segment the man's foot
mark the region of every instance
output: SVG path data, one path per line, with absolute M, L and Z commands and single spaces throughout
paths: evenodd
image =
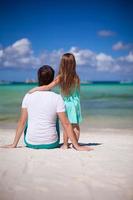
M 68 145 L 64 144 L 60 147 L 60 148 L 64 150 L 68 149 Z

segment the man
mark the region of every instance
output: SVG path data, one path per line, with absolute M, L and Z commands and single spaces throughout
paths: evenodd
M 70 139 L 75 149 L 83 151 L 84 150 L 88 151 L 93 149 L 87 146 L 80 146 L 77 141 L 72 129 L 72 127 L 67 118 L 65 112 L 65 108 L 63 100 L 61 96 L 61 95 L 55 93 L 51 91 L 37 91 L 37 92 L 30 94 L 26 94 L 24 98 L 22 103 L 21 114 L 16 131 L 16 134 L 14 140 L 12 144 L 3 146 L 3 147 L 10 148 L 16 148 L 23 131 L 25 132 L 25 134 L 24 139 L 27 147 L 38 149 L 50 149 L 55 148 L 59 146 L 59 130 L 57 130 L 56 121 L 57 121 L 57 117 L 59 118 L 65 131 Z M 39 86 L 43 85 L 47 85 L 51 83 L 53 81 L 54 77 L 54 71 L 51 66 L 45 65 L 38 70 L 38 78 Z M 26 122 L 28 122 L 27 125 L 28 125 L 25 131 Z

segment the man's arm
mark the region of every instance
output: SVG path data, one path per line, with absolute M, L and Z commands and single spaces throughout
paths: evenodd
M 76 150 L 83 151 L 85 151 L 94 150 L 88 146 L 80 146 L 77 141 L 76 137 L 73 131 L 72 126 L 69 121 L 65 113 L 66 112 L 59 112 L 58 115 L 64 129 L 70 139 Z
M 28 117 L 27 110 L 26 108 L 22 108 L 21 110 L 21 114 L 18 124 L 16 131 L 15 137 L 13 143 L 12 144 L 1 146 L 4 148 L 16 148 L 20 138 L 24 130 L 25 125 Z

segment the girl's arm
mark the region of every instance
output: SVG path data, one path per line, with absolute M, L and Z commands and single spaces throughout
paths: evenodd
M 36 91 L 46 91 L 51 89 L 56 86 L 60 83 L 60 75 L 58 75 L 50 84 L 37 87 L 34 88 L 29 91 L 28 93 L 32 93 Z

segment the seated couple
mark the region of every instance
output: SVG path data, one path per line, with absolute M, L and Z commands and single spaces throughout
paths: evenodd
M 85 151 L 93 150 L 90 147 L 86 146 L 80 146 L 74 133 L 73 132 L 72 126 L 69 121 L 66 115 L 64 102 L 61 96 L 61 95 L 55 93 L 55 92 L 48 90 L 50 91 L 37 91 L 31 94 L 26 94 L 22 102 L 21 114 L 13 143 L 12 144 L 3 146 L 3 147 L 8 148 L 16 148 L 20 138 L 23 132 L 24 132 L 24 139 L 26 146 L 30 148 L 41 149 L 50 149 L 54 148 L 59 147 L 59 132 L 58 119 L 60 120 L 65 132 L 76 150 Z M 45 65 L 39 69 L 38 72 L 38 84 L 41 85 L 47 85 L 51 83 L 53 81 L 54 77 L 54 71 L 51 66 Z

